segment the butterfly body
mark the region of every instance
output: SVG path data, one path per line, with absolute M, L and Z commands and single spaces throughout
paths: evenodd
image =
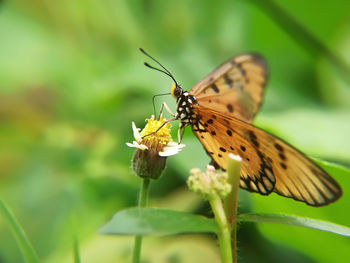
M 240 187 L 246 190 L 264 195 L 274 192 L 280 195 L 304 202 L 312 206 L 323 206 L 335 201 L 342 195 L 341 187 L 330 175 L 308 157 L 292 146 L 281 139 L 254 126 L 252 122 L 262 103 L 262 98 L 268 75 L 267 65 L 263 57 L 257 54 L 244 54 L 228 60 L 192 87 L 191 91 L 184 91 L 177 83 L 172 86 L 171 93 L 177 100 L 175 119 L 180 121 L 179 129 L 183 129 L 187 126 L 191 126 L 193 132 L 202 144 L 216 168 L 227 169 L 228 157 L 230 153 L 241 156 L 242 160 Z M 166 71 L 170 77 L 174 79 L 170 72 Z
M 175 118 L 179 120 L 180 120 L 180 129 L 185 127 L 188 125 L 193 125 L 197 122 L 197 118 L 193 111 L 193 105 L 198 105 L 198 103 L 195 97 L 196 96 L 191 95 L 186 91 L 184 91 L 181 89 L 179 94 L 177 98 L 177 102 Z M 180 85 L 176 87 L 180 88 Z

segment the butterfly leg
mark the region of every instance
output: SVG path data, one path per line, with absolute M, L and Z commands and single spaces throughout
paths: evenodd
M 185 129 L 185 127 L 180 125 L 178 131 L 178 144 L 180 144 L 184 135 Z
M 160 115 L 161 117 L 164 107 L 168 113 L 172 116 L 175 117 L 175 115 L 171 110 L 168 105 L 164 102 L 163 102 L 161 106 L 160 113 L 159 117 Z

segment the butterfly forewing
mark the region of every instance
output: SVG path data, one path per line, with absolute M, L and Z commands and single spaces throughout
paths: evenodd
M 264 87 L 267 81 L 267 68 L 265 60 L 259 54 L 244 54 L 229 60 L 220 66 L 199 82 L 190 90 L 190 94 L 195 96 L 199 104 L 205 107 L 211 108 L 222 113 L 238 118 L 247 122 L 251 122 L 258 111 L 261 104 Z
M 318 206 L 325 205 L 338 199 L 342 194 L 341 189 L 337 182 L 332 178 L 320 167 L 300 152 L 285 142 L 262 130 L 238 119 L 199 105 L 194 105 L 193 111 L 199 119 L 198 124 L 192 126 L 193 131 L 213 160 L 225 171 L 227 167 L 228 154 L 231 153 L 241 156 L 242 160 L 241 179 L 240 186 L 245 189 L 265 195 L 273 191 L 283 196 L 289 197 L 306 203 L 313 206 Z

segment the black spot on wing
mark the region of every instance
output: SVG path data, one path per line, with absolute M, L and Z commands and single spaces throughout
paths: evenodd
M 231 80 L 227 73 L 225 74 L 224 75 L 224 79 L 226 84 L 231 88 L 233 85 L 233 83 L 232 78 Z
M 259 148 L 260 145 L 259 144 L 258 139 L 254 132 L 250 130 L 249 133 L 248 131 L 250 141 L 251 141 L 256 148 Z
M 215 93 L 219 93 L 219 90 L 215 83 L 214 82 L 211 86 L 211 87 L 214 91 Z
M 287 160 L 286 159 L 285 155 L 284 154 L 280 152 L 279 155 L 280 159 L 283 161 Z
M 243 76 L 247 75 L 246 74 L 246 71 L 242 68 L 242 64 L 237 64 L 237 67 L 240 71 Z
M 274 145 L 277 150 L 281 152 L 285 151 L 284 150 L 282 146 L 280 144 L 276 143 Z
M 221 150 L 219 151 L 226 152 L 226 149 L 222 147 L 218 148 Z
M 281 162 L 280 165 L 283 169 L 287 169 L 287 167 L 285 163 Z
M 233 113 L 234 109 L 233 111 L 233 106 L 231 104 L 227 104 L 227 108 L 230 113 Z

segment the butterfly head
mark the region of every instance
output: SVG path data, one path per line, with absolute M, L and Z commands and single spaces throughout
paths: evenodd
M 171 90 L 171 95 L 175 98 L 177 99 L 178 98 L 184 93 L 183 89 L 177 84 L 176 83 L 172 83 Z

